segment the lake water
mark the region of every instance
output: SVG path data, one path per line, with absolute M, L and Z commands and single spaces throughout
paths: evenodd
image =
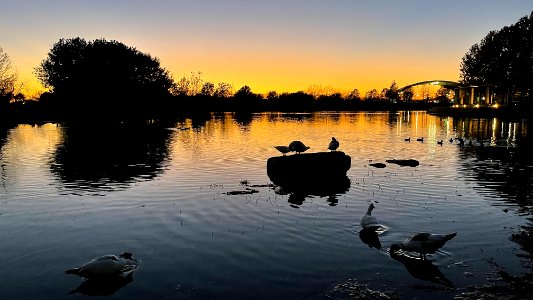
M 423 112 L 276 114 L 271 113 L 247 115 L 232 114 L 208 115 L 162 123 L 99 125 L 45 124 L 37 126 L 21 125 L 0 131 L 0 299 L 62 299 L 83 298 L 85 294 L 106 294 L 118 299 L 346 299 L 350 292 L 367 296 L 380 292 L 411 298 L 449 299 L 464 292 L 466 288 L 496 282 L 500 268 L 514 275 L 526 273 L 529 262 L 518 244 L 509 238 L 528 224 L 533 170 L 531 163 L 515 162 L 517 147 L 526 130 L 524 122 L 508 122 L 495 119 L 456 119 L 433 116 Z M 267 159 L 281 154 L 273 147 L 299 140 L 311 147 L 307 152 L 323 152 L 334 135 L 340 142 L 339 149 L 351 157 L 351 167 L 347 174 L 349 185 L 345 191 L 324 196 L 296 193 L 272 185 L 266 170 Z M 63 272 L 102 254 L 120 254 L 125 249 L 142 261 L 131 277 L 112 286 L 102 287 Z M 458 234 L 424 264 L 392 258 L 388 252 L 390 245 L 420 231 Z M 360 235 L 359 221 L 371 201 L 376 205 L 373 213 L 387 229 L 379 234 L 380 249 L 368 246 Z M 483 139 L 492 147 L 459 147 L 456 137 Z M 408 159 L 419 160 L 417 168 L 388 164 L 387 159 Z M 373 168 L 369 163 L 386 163 L 385 168 Z

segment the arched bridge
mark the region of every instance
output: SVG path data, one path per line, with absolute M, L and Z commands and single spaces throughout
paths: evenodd
M 414 86 L 423 85 L 438 85 L 447 88 L 457 88 L 463 86 L 458 82 L 443 80 L 432 80 L 430 81 L 423 81 L 411 84 L 403 87 L 398 90 L 398 92 L 402 92 Z

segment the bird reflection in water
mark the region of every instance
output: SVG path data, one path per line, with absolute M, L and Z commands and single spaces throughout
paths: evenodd
M 90 296 L 111 296 L 120 289 L 133 281 L 133 273 L 131 272 L 126 275 L 118 275 L 110 276 L 102 278 L 90 278 L 82 282 L 77 288 L 73 290 L 68 293 L 70 295 L 78 293 L 83 295 Z
M 445 276 L 439 269 L 436 265 L 433 264 L 430 260 L 424 259 L 417 257 L 408 255 L 401 251 L 390 251 L 390 255 L 393 259 L 402 263 L 410 274 L 415 278 L 426 281 L 442 285 L 449 288 L 453 288 L 454 286 L 452 282 L 448 279 Z
M 359 236 L 362 242 L 368 245 L 369 247 L 378 249 L 379 251 L 381 248 L 381 244 L 379 238 L 379 233 L 376 229 L 372 228 L 364 228 L 359 232 Z

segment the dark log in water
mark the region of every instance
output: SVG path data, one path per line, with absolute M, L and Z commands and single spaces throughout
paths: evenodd
M 406 166 L 415 167 L 419 165 L 419 163 L 417 160 L 411 159 L 394 159 L 390 160 L 386 160 L 387 163 L 391 163 L 400 165 L 401 166 Z
M 346 175 L 351 166 L 351 158 L 343 152 L 337 151 L 332 152 L 325 152 L 302 154 L 296 154 L 288 156 L 270 157 L 267 162 L 267 173 L 272 182 L 277 185 L 292 192 L 300 192 L 308 194 L 325 195 L 329 195 L 335 193 L 345 193 L 349 188 L 350 182 Z

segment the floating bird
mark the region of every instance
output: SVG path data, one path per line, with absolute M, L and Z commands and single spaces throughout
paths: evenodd
M 339 147 L 339 143 L 333 136 L 332 139 L 328 146 L 328 149 L 332 151 L 337 151 L 335 150 Z
M 453 138 L 450 138 L 449 141 L 451 144 L 453 142 Z
M 439 140 L 441 141 L 437 141 L 437 145 L 438 144 L 442 146 L 443 144 L 443 140 Z
M 311 148 L 307 146 L 300 141 L 294 141 L 290 143 L 289 146 L 290 151 L 293 151 L 297 153 L 298 154 L 304 152 L 309 149 Z
M 405 138 L 405 141 L 410 142 L 410 136 L 409 138 Z
M 422 136 L 421 138 L 417 138 L 417 141 L 423 142 L 424 140 L 424 139 Z
M 439 248 L 443 247 L 445 243 L 457 235 L 458 233 L 454 232 L 450 234 L 440 234 L 422 233 L 418 233 L 403 242 L 391 245 L 390 250 L 391 253 L 395 251 L 402 250 L 413 252 L 418 252 L 422 259 L 426 259 L 426 254 L 432 253 L 436 252 Z
M 94 259 L 77 268 L 70 269 L 65 271 L 67 273 L 89 278 L 94 278 L 127 274 L 132 272 L 138 266 L 138 261 L 132 258 L 132 254 L 128 252 L 124 252 L 118 256 L 114 255 L 105 255 Z
M 360 221 L 360 225 L 365 229 L 373 229 L 375 230 L 381 227 L 381 226 L 378 222 L 376 217 L 371 215 L 372 211 L 375 207 L 373 203 L 370 203 L 367 211 L 365 215 L 363 215 Z
M 289 147 L 290 146 L 275 146 L 273 147 L 277 149 L 277 150 L 283 154 L 283 156 L 284 156 L 291 151 Z

